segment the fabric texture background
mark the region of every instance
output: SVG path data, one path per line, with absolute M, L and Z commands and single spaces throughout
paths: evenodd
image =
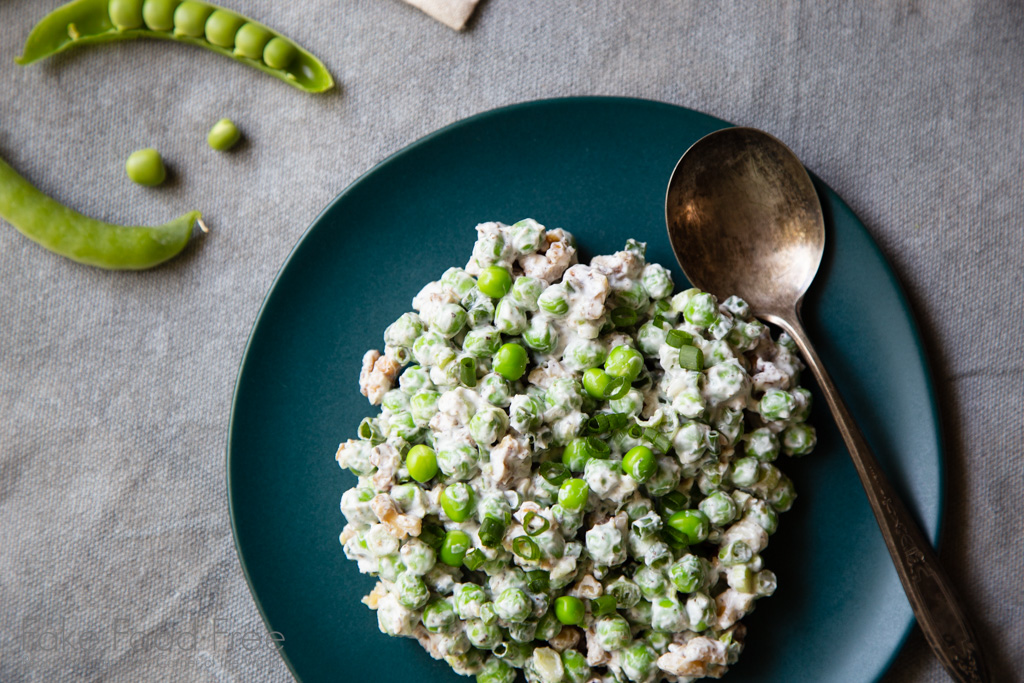
M 325 61 L 342 88 L 321 96 L 308 95 L 211 52 L 165 41 L 140 41 L 82 48 L 25 68 L 13 63 L 30 28 L 58 1 L 0 1 L 0 154 L 41 189 L 90 216 L 122 223 L 156 223 L 198 207 L 212 230 L 171 263 L 147 273 L 112 273 L 74 264 L 47 252 L 0 222 L 0 681 L 285 681 L 289 674 L 275 653 L 239 636 L 264 632 L 233 547 L 225 491 L 224 447 L 233 386 L 247 335 L 273 277 L 308 224 L 332 198 L 372 165 L 416 139 L 460 118 L 509 103 L 566 95 L 626 95 L 679 104 L 776 134 L 853 207 L 898 273 L 917 316 L 936 380 L 946 447 L 947 510 L 941 555 L 967 599 L 989 646 L 996 681 L 1024 681 L 1024 617 L 1021 416 L 1024 370 L 1019 341 L 1024 330 L 1024 8 L 1015 0 L 832 2 L 685 2 L 681 0 L 493 0 L 481 2 L 464 32 L 456 33 L 399 0 L 309 0 L 284 4 L 233 0 L 232 7 L 294 38 Z M 916 629 L 884 680 L 891 683 L 948 681 Z M 124 159 L 136 148 L 158 146 L 171 169 L 171 181 L 157 190 L 134 186 L 123 174 Z M 25 648 L 27 631 L 122 633 L 98 647 Z M 223 115 L 238 123 L 247 140 L 231 154 L 211 152 L 204 141 L 209 127 Z M 196 632 L 199 646 L 185 651 L 159 640 L 170 629 Z

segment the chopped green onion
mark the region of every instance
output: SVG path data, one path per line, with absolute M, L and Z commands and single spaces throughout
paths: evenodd
M 679 363 L 683 368 L 694 371 L 701 371 L 704 367 L 704 359 L 702 351 L 697 347 L 689 345 L 682 345 L 679 350 Z
M 518 556 L 529 561 L 539 559 L 540 555 L 540 550 L 537 544 L 530 538 L 526 536 L 521 536 L 514 539 L 512 545 L 513 552 Z
M 444 533 L 443 529 L 435 525 L 424 525 L 419 536 L 419 539 L 435 550 L 440 548 L 444 539 Z
M 541 464 L 538 471 L 541 476 L 549 483 L 555 486 L 560 486 L 569 476 L 568 468 L 563 464 L 559 462 L 550 461 Z
M 680 348 L 686 345 L 692 345 L 693 341 L 693 335 L 682 330 L 673 329 L 668 332 L 666 338 L 666 343 L 674 348 Z
M 673 491 L 661 497 L 660 501 L 664 511 L 663 516 L 670 516 L 676 512 L 686 509 L 689 501 L 686 495 L 679 491 Z
M 550 522 L 545 518 L 532 510 L 527 512 L 524 517 L 523 526 L 525 532 L 530 536 L 536 536 L 546 531 L 550 528 Z M 533 522 L 540 520 L 535 526 Z
M 476 362 L 474 358 L 470 357 L 465 357 L 460 360 L 460 382 L 467 387 L 475 387 L 477 382 L 476 371 Z
M 644 429 L 640 425 L 633 423 L 627 430 L 627 434 L 630 438 L 637 439 L 643 438 L 642 437 Z
M 550 580 L 549 573 L 543 570 L 527 571 L 526 574 L 527 586 L 532 593 L 547 593 L 550 589 Z
M 594 616 L 600 616 L 614 612 L 617 607 L 617 599 L 612 595 L 603 595 L 590 601 L 591 605 L 591 611 Z
M 486 547 L 491 548 L 495 548 L 499 546 L 506 530 L 505 524 L 501 521 L 493 517 L 486 517 L 483 521 L 479 530 L 478 535 L 482 544 Z
M 373 418 L 364 418 L 361 422 L 358 428 L 358 434 L 361 439 L 369 440 L 373 446 L 384 442 L 384 437 L 380 430 L 377 420 Z
M 463 559 L 463 565 L 469 569 L 475 571 L 486 561 L 486 557 L 481 550 L 477 548 L 472 550 L 468 553 L 467 553 Z
M 610 320 L 615 327 L 629 327 L 635 324 L 637 320 L 637 315 L 635 310 L 627 307 L 619 307 L 611 311 L 610 316 Z

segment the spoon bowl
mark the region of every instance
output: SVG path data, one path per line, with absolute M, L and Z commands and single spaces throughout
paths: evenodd
M 699 139 L 679 160 L 668 186 L 665 211 L 669 239 L 680 266 L 692 284 L 722 299 L 734 294 L 746 300 L 755 316 L 777 324 L 792 337 L 818 382 L 853 461 L 915 616 L 931 648 L 955 681 L 982 683 L 990 680 L 979 639 L 958 595 L 933 549 L 884 474 L 802 326 L 799 307 L 819 268 L 824 247 L 825 227 L 819 200 L 806 170 L 795 155 L 777 139 L 753 128 L 726 128 Z
M 666 195 L 666 220 L 672 248 L 688 280 L 696 286 L 722 299 L 734 294 L 747 301 L 755 315 L 775 320 L 783 308 L 798 308 L 820 265 L 825 243 L 825 228 L 821 207 L 809 175 L 794 154 L 782 142 L 767 134 L 752 128 L 729 128 L 704 136 L 685 153 L 676 166 Z

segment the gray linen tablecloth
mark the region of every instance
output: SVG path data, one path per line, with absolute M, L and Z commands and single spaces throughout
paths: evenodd
M 42 189 L 86 214 L 117 222 L 150 223 L 199 207 L 214 230 L 169 266 L 142 274 L 102 272 L 55 257 L 0 223 L 0 681 L 283 681 L 289 674 L 270 649 L 209 640 L 211 623 L 235 634 L 262 630 L 232 544 L 225 494 L 224 447 L 232 390 L 244 344 L 265 292 L 289 251 L 316 214 L 357 176 L 390 153 L 445 124 L 500 105 L 556 95 L 615 94 L 663 100 L 768 130 L 783 140 L 861 216 L 907 289 L 932 360 L 946 440 L 948 508 L 941 554 L 980 622 L 999 682 L 1024 680 L 1024 610 L 1021 427 L 1024 315 L 1024 191 L 1024 13 L 1018 0 L 935 2 L 691 2 L 660 0 L 491 0 L 480 5 L 465 33 L 455 33 L 398 0 L 233 1 L 231 6 L 283 31 L 323 58 L 344 89 L 312 97 L 212 53 L 159 40 L 88 48 L 26 68 L 13 63 L 30 28 L 56 1 L 0 1 L 0 154 Z M 24 633 L 63 629 L 124 632 L 116 646 L 26 651 Z M 131 185 L 122 168 L 130 150 L 158 145 L 172 168 L 172 181 L 156 191 Z M 886 679 L 895 682 L 948 680 L 915 630 Z M 200 623 L 201 646 L 192 651 L 131 648 L 131 634 L 156 633 L 169 623 Z M 210 124 L 230 115 L 249 141 L 232 154 L 211 153 L 204 140 Z

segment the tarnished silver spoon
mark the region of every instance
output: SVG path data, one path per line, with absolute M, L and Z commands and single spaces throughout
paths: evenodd
M 670 243 L 683 272 L 693 285 L 722 298 L 734 294 L 746 300 L 755 316 L 778 325 L 794 339 L 823 392 L 858 473 L 920 627 L 938 658 L 957 682 L 987 683 L 990 679 L 978 636 L 936 554 L 885 476 L 802 327 L 799 313 L 803 298 L 819 267 L 825 245 L 825 227 L 819 199 L 806 170 L 791 150 L 774 137 L 752 128 L 727 128 L 701 138 L 680 158 L 669 183 L 666 200 L 666 219 Z

